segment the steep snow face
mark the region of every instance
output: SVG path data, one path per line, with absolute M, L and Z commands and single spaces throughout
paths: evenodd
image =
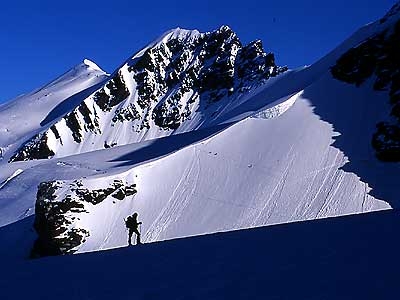
M 168 32 L 132 57 L 120 68 L 113 73 L 108 81 L 88 97 L 82 99 L 81 104 L 63 117 L 49 129 L 33 137 L 11 160 L 14 161 L 63 156 L 107 148 L 188 131 L 215 124 L 214 119 L 221 115 L 221 111 L 229 104 L 231 110 L 239 105 L 250 91 L 270 78 L 282 73 L 286 68 L 276 67 L 273 53 L 265 54 L 261 41 L 256 41 L 244 46 L 235 33 L 226 25 L 217 30 L 207 33 L 177 29 Z
M 94 68 L 94 64 L 86 59 L 84 62 L 76 66 L 52 82 L 41 88 L 31 93 L 21 96 L 10 102 L 0 105 L 0 160 L 4 157 L 7 161 L 19 147 L 34 135 L 43 130 L 48 128 L 48 123 L 52 124 L 50 119 L 45 125 L 44 122 L 52 110 L 58 111 L 59 114 L 64 114 L 72 109 L 77 105 L 75 96 L 80 93 L 84 94 L 92 87 L 106 80 L 107 74 L 98 67 Z

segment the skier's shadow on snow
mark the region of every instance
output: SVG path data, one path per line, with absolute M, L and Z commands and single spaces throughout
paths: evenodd
M 180 134 L 173 135 L 148 141 L 141 143 L 137 143 L 137 148 L 129 153 L 111 160 L 111 162 L 122 162 L 115 167 L 131 166 L 143 162 L 162 157 L 182 149 L 187 146 L 201 142 L 201 141 L 213 136 L 224 130 L 234 123 L 227 123 L 225 124 L 219 125 L 208 128 L 202 129 Z
M 385 93 L 376 94 L 375 98 L 370 97 L 373 90 L 364 85 L 358 88 L 353 85 L 347 84 L 333 79 L 328 72 L 321 80 L 325 82 L 334 80 L 333 86 L 324 84 L 314 84 L 305 89 L 302 97 L 309 100 L 313 106 L 314 111 L 322 120 L 327 122 L 332 125 L 334 131 L 341 135 L 333 137 L 334 141 L 331 146 L 336 148 L 343 152 L 348 158 L 349 162 L 345 164 L 342 168 L 345 172 L 353 173 L 360 177 L 361 181 L 368 183 L 368 186 L 373 189 L 368 194 L 378 199 L 386 201 L 394 208 L 400 207 L 400 203 L 398 195 L 398 174 L 400 174 L 400 165 L 395 163 L 381 162 L 376 158 L 374 149 L 371 144 L 372 136 L 376 129 L 376 123 L 382 121 L 382 108 L 385 104 L 381 101 L 390 101 Z M 354 98 L 349 99 L 349 95 L 354 95 Z

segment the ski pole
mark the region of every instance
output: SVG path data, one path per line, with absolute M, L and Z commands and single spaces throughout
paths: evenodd
M 139 224 L 139 237 L 142 237 L 141 236 L 141 224 Z M 142 244 L 141 239 L 142 238 L 139 239 L 140 243 L 141 244 Z

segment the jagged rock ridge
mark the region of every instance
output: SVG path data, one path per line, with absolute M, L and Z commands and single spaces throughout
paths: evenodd
M 119 69 L 112 74 L 110 79 L 100 88 L 81 102 L 79 106 L 56 122 L 51 128 L 38 134 L 29 141 L 12 157 L 10 161 L 18 161 L 68 155 L 105 148 L 106 145 L 120 145 L 189 130 L 209 125 L 213 117 L 218 116 L 225 107 L 240 102 L 241 97 L 270 78 L 286 71 L 286 67 L 277 67 L 273 53 L 265 53 L 261 41 L 257 40 L 247 45 L 243 45 L 235 33 L 226 25 L 217 30 L 207 33 L 177 29 L 165 34 L 162 38 L 136 54 Z

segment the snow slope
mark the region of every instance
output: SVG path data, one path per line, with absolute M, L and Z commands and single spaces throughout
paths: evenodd
M 43 87 L 28 94 L 22 95 L 11 101 L 0 105 L 0 159 L 8 160 L 20 146 L 37 133 L 45 128 L 50 127 L 52 119 L 44 122 L 50 111 L 57 109 L 61 115 L 66 113 L 76 105 L 76 95 L 80 93 L 85 94 L 92 87 L 100 83 L 109 76 L 94 63 L 87 59 L 85 60 L 52 82 Z
M 71 256 L 55 257 L 12 263 L 2 260 L 2 271 L 0 275 L 0 290 L 2 300 L 22 299 L 104 299 L 266 299 L 396 299 L 400 291 L 398 283 L 400 266 L 398 258 L 400 247 L 397 237 L 400 227 L 400 217 L 397 211 L 383 212 L 280 225 L 149 244 L 139 247 L 133 247 Z M 18 223 L 8 228 L 0 228 L 0 240 L 4 238 L 6 232 L 16 227 Z
M 79 248 L 79 252 L 118 247 L 126 244 L 126 234 L 122 219 L 132 211 L 138 211 L 144 224 L 142 230 L 146 242 L 227 230 L 371 211 L 391 207 L 388 203 L 378 200 L 370 195 L 370 187 L 353 173 L 340 170 L 348 161 L 343 152 L 331 145 L 337 135 L 330 124 L 322 120 L 314 112 L 309 99 L 305 98 L 307 90 L 257 112 L 256 117 L 219 127 L 111 149 L 43 162 L 19 175 L 20 182 L 26 182 L 32 189 L 29 193 L 18 192 L 18 202 L 10 201 L 3 219 L 10 218 L 13 212 L 33 214 L 36 188 L 41 181 L 58 180 L 62 187 L 56 196 L 61 202 L 68 193 L 72 195 L 72 187 L 77 178 L 89 191 L 107 188 L 114 179 L 137 185 L 138 193 L 121 201 L 110 197 L 97 204 L 85 203 L 85 208 L 91 213 L 71 213 L 67 219 L 77 218 L 69 227 L 86 229 L 91 233 Z M 364 91 L 333 80 L 329 76 L 322 89 L 340 90 L 347 97 L 341 97 L 344 106 L 348 98 L 363 100 Z M 362 150 L 366 146 L 353 138 L 369 134 L 369 127 L 361 127 L 356 123 L 348 127 L 355 132 L 350 138 Z M 349 109 L 352 113 L 346 117 L 342 110 L 336 111 L 336 118 L 348 122 L 365 116 L 365 111 Z M 21 190 L 11 183 L 4 188 L 1 197 L 5 198 Z M 369 160 L 372 166 L 381 164 L 370 154 Z M 369 109 L 372 127 L 376 110 Z M 398 187 L 394 184 L 385 188 L 396 193 Z M 323 107 L 325 98 L 317 98 L 318 104 Z M 16 163 L 20 168 L 29 162 Z M 341 108 L 340 102 L 334 104 Z
M 321 120 L 314 114 L 310 101 L 296 95 L 295 103 L 283 114 L 272 119 L 250 118 L 235 124 L 210 138 L 202 140 L 164 158 L 131 169 L 129 175 L 137 185 L 138 193 L 133 198 L 117 204 L 113 203 L 112 198 L 93 209 L 91 214 L 83 216 L 76 226 L 88 229 L 92 233 L 79 251 L 89 251 L 125 245 L 126 239 L 122 217 L 132 211 L 139 211 L 143 222 L 144 241 L 148 242 L 185 236 L 279 223 L 370 211 L 391 207 L 369 195 L 370 187 L 354 174 L 340 169 L 347 161 L 343 152 L 331 146 L 335 132 L 330 124 Z M 119 157 L 121 168 L 130 167 L 130 158 L 135 158 L 137 151 Z M 351 93 L 360 91 L 330 80 L 334 90 L 348 88 Z M 353 135 L 361 137 L 365 130 L 357 126 Z M 97 188 L 105 186 L 96 175 Z M 387 190 L 397 191 L 397 186 L 394 182 Z M 355 140 L 353 146 L 366 147 L 359 141 Z M 353 112 L 347 121 L 357 118 L 357 113 Z M 147 150 L 157 146 L 155 141 Z M 373 154 L 368 159 L 374 164 Z M 365 116 L 363 111 L 359 111 L 360 117 Z M 103 226 L 96 226 L 101 219 Z M 340 112 L 336 118 L 344 118 Z M 293 104 L 293 98 L 286 101 Z

